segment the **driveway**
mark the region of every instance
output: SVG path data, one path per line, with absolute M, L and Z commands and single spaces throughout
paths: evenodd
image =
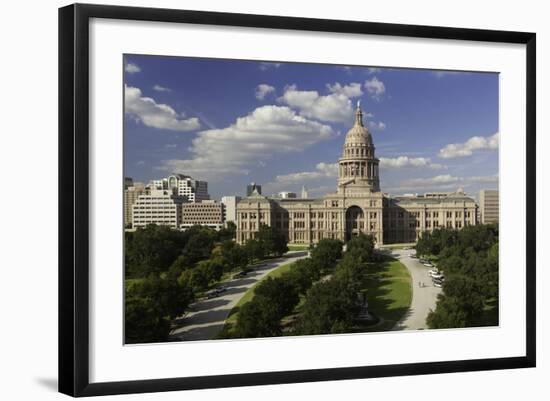
M 222 283 L 228 290 L 218 297 L 210 299 L 203 299 L 198 301 L 191 305 L 188 312 L 181 318 L 176 319 L 175 323 L 176 327 L 171 331 L 170 336 L 173 340 L 189 341 L 190 340 L 207 340 L 212 338 L 222 329 L 229 314 L 245 293 L 249 289 L 271 272 L 284 264 L 291 263 L 297 260 L 307 257 L 307 251 L 290 251 L 281 258 L 270 260 L 264 263 L 262 267 L 257 268 L 252 272 L 241 278 L 227 281 Z
M 430 310 L 435 310 L 437 298 L 442 289 L 434 286 L 428 272 L 430 269 L 422 264 L 416 259 L 410 257 L 409 254 L 414 252 L 414 250 L 393 250 L 392 255 L 405 265 L 409 271 L 412 279 L 412 302 L 409 310 L 405 315 L 395 326 L 392 330 L 410 330 L 427 329 L 426 319 Z M 419 287 L 419 283 L 424 283 L 423 287 Z

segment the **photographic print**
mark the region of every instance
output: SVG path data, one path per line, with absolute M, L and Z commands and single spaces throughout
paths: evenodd
M 124 225 L 124 344 L 137 344 L 180 341 L 234 339 L 499 326 L 499 73 L 362 66 L 124 54 L 123 60 L 124 88 Z

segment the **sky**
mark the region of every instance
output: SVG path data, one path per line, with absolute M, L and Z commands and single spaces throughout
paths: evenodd
M 243 195 L 249 182 L 261 183 L 264 196 L 287 190 L 300 194 L 302 186 L 306 187 L 310 197 L 317 197 L 336 190 L 337 166 L 346 134 L 353 124 L 356 105 L 359 100 L 366 125 L 371 133 L 380 163 L 380 183 L 382 191 L 394 195 L 409 193 L 448 192 L 462 188 L 476 199 L 480 189 L 498 189 L 498 145 L 499 73 L 424 70 L 373 66 L 352 66 L 137 55 L 124 55 L 124 173 L 140 183 L 179 172 L 207 182 L 211 198 L 218 199 L 226 195 Z

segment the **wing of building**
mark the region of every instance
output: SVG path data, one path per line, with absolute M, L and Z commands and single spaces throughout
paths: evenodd
M 474 199 L 467 196 L 460 190 L 455 193 L 441 193 L 413 196 L 391 197 L 380 191 L 379 162 L 375 155 L 375 148 L 371 134 L 363 123 L 363 117 L 361 109 L 357 107 L 354 124 L 346 136 L 341 157 L 338 161 L 338 179 L 336 191 L 318 199 L 262 196 L 258 190 L 254 190 L 237 204 L 237 241 L 241 244 L 254 237 L 261 224 L 273 226 L 284 232 L 291 244 L 308 244 L 315 243 L 324 238 L 333 238 L 345 241 L 361 233 L 371 234 L 378 244 L 389 243 L 415 242 L 424 231 L 430 231 L 438 227 L 460 228 L 477 223 L 477 206 Z

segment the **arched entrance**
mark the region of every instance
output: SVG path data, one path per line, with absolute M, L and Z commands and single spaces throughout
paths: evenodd
M 356 236 L 365 229 L 364 216 L 364 212 L 360 207 L 356 206 L 350 206 L 346 211 L 346 222 L 345 239 L 346 241 L 350 240 L 354 236 Z

